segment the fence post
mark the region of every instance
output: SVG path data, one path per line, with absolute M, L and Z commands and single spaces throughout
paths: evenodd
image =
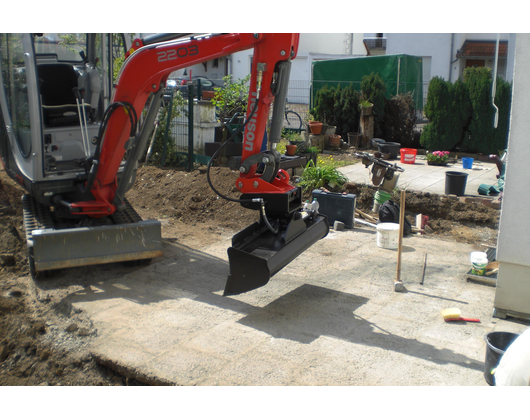
M 164 167 L 165 163 L 165 159 L 167 150 L 168 136 L 169 131 L 171 122 L 172 109 L 173 105 L 173 99 L 174 91 L 172 88 L 170 99 L 169 107 L 167 115 L 167 119 L 166 128 L 164 136 L 164 141 L 162 154 L 161 159 L 161 167 Z
M 194 150 L 193 152 L 194 134 L 193 130 L 194 128 L 194 90 L 193 84 L 190 84 L 188 90 L 188 148 L 187 171 L 189 172 L 193 170 L 193 166 Z

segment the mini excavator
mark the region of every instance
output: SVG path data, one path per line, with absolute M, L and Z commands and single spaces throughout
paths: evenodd
M 124 196 L 134 183 L 139 160 L 145 150 L 162 102 L 168 77 L 174 71 L 240 51 L 254 49 L 246 117 L 244 123 L 242 162 L 236 186 L 241 193 L 238 199 L 221 196 L 259 213 L 259 220 L 234 236 L 228 252 L 230 270 L 224 292 L 225 296 L 239 294 L 264 286 L 270 278 L 317 241 L 327 235 L 329 228 L 326 217 L 316 212 L 303 210 L 301 188 L 290 185 L 288 173 L 280 168 L 280 154 L 275 150 L 280 138 L 292 58 L 296 57 L 299 35 L 282 33 L 178 34 L 158 34 L 132 40 L 122 37 L 126 58 L 115 80 L 112 73 L 114 34 L 0 34 L 0 106 L 0 155 L 6 173 L 27 191 L 22 200 L 31 276 L 55 269 L 123 261 L 148 261 L 162 254 L 161 225 L 157 220 L 142 220 Z M 266 148 L 261 149 L 272 105 L 273 109 Z M 215 190 L 207 172 L 209 185 Z

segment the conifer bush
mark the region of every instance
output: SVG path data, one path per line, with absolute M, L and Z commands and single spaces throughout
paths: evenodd
M 439 77 L 434 77 L 429 84 L 427 101 L 424 111 L 430 122 L 423 130 L 420 140 L 420 144 L 430 150 L 452 150 L 456 148 L 466 152 L 489 154 L 496 153 L 506 148 L 509 126 L 509 119 L 511 103 L 512 84 L 497 77 L 495 103 L 499 110 L 498 126 L 494 129 L 494 108 L 491 101 L 492 78 L 490 68 L 471 68 L 464 69 L 464 78 L 453 83 L 447 82 Z

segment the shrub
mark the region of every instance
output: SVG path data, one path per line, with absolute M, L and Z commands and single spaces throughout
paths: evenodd
M 399 143 L 405 147 L 410 147 L 413 143 L 413 132 L 416 120 L 415 102 L 412 93 L 408 92 L 404 94 L 399 94 L 390 99 L 386 99 L 385 111 L 383 129 L 383 138 L 387 141 Z
M 510 107 L 511 105 L 511 84 L 498 77 L 496 81 L 496 88 L 495 103 L 499 110 L 498 128 L 494 128 L 494 118 L 495 112 L 491 101 L 492 81 L 491 69 L 485 68 L 473 68 L 471 67 L 464 70 L 464 82 L 469 92 L 469 96 L 472 104 L 472 114 L 469 126 L 469 137 L 463 142 L 462 149 L 473 152 L 477 152 L 486 154 L 495 153 L 499 150 L 505 150 L 508 135 Z
M 461 128 L 461 132 L 456 134 L 458 138 L 458 144 L 464 141 L 467 130 L 470 123 L 473 110 L 473 107 L 469 96 L 469 92 L 465 84 L 460 79 L 450 86 L 451 100 L 451 108 L 456 114 L 455 123 Z
M 337 88 L 333 87 L 329 87 L 327 84 L 319 90 L 318 90 L 314 101 L 315 105 L 310 111 L 316 120 L 324 123 L 330 125 L 336 125 L 338 119 L 335 113 L 335 102 L 336 90 L 340 89 L 340 84 Z
M 354 89 L 352 83 L 350 85 L 340 90 L 339 107 L 340 108 L 337 120 L 337 134 L 344 136 L 351 132 L 359 132 L 359 94 Z
M 427 101 L 424 110 L 425 116 L 430 122 L 422 132 L 420 140 L 421 145 L 428 149 L 443 148 L 451 150 L 456 145 L 456 141 L 447 138 L 443 132 L 448 122 L 447 115 L 450 104 L 450 97 L 448 85 L 441 77 L 433 77 L 430 82 L 428 88 Z
M 487 68 L 475 68 L 471 67 L 464 70 L 464 80 L 459 80 L 452 84 L 436 77 L 430 81 L 425 114 L 430 122 L 424 129 L 419 142 L 428 149 L 442 149 L 451 150 L 458 145 L 463 151 L 476 152 L 487 154 L 495 153 L 506 148 L 509 126 L 512 84 L 497 77 L 495 103 L 499 110 L 498 126 L 494 129 L 494 110 L 491 100 L 491 91 L 492 87 L 491 70 Z
M 301 177 L 300 184 L 303 188 L 304 192 L 312 191 L 312 190 L 326 186 L 332 189 L 336 188 L 340 188 L 348 181 L 343 174 L 332 165 L 322 163 L 319 156 L 317 165 L 314 164 L 313 160 L 309 160 Z
M 218 118 L 221 122 L 225 122 L 226 119 L 229 119 L 238 112 L 242 114 L 246 111 L 247 107 L 248 93 L 249 89 L 248 82 L 250 79 L 250 75 L 248 75 L 243 79 L 239 79 L 233 83 L 231 80 L 231 76 L 230 75 L 223 77 L 223 87 L 215 88 L 215 96 L 211 101 L 217 108 Z
M 497 82 L 497 86 L 495 98 L 495 105 L 499 108 L 498 125 L 494 132 L 493 146 L 492 144 L 488 153 L 497 153 L 506 149 L 508 140 L 512 93 L 512 84 L 498 77 Z
M 469 129 L 469 137 L 464 141 L 462 149 L 472 151 L 486 152 L 489 144 L 493 143 L 493 108 L 491 104 L 491 86 L 492 82 L 490 69 L 483 67 L 469 67 L 464 70 L 464 82 L 468 90 L 473 109 Z

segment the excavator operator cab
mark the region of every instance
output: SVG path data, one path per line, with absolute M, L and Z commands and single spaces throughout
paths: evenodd
M 103 113 L 108 104 L 113 82 L 113 66 L 116 59 L 124 56 L 129 46 L 125 34 L 93 34 L 55 33 L 21 34 L 0 34 L 1 63 L 1 76 L 0 102 L 2 106 L 2 126 L 8 128 L 0 136 L 0 153 L 5 167 L 9 174 L 28 189 L 39 202 L 45 205 L 51 205 L 51 191 L 61 190 L 66 193 L 73 191 L 79 183 L 86 179 L 84 160 L 93 155 Z

